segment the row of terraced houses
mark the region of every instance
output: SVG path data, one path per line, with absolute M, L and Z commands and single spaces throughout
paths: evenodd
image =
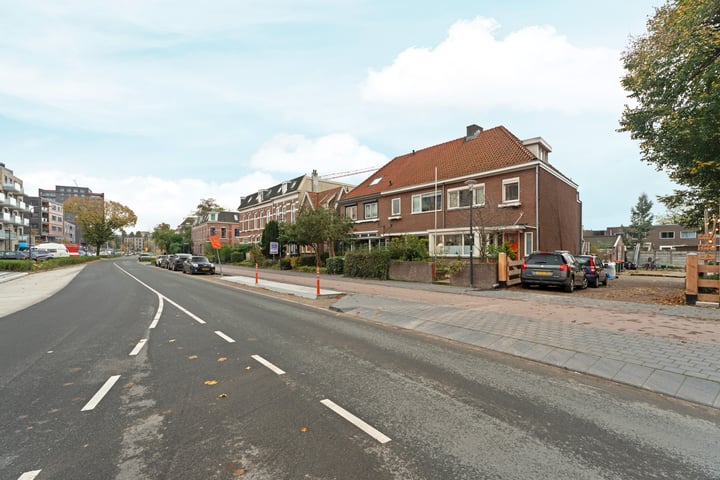
M 477 256 L 481 244 L 509 244 L 520 256 L 539 249 L 580 251 L 582 239 L 582 208 L 577 185 L 549 162 L 550 146 L 542 137 L 520 140 L 502 125 L 486 130 L 476 125 L 469 125 L 462 137 L 395 157 L 355 187 L 319 177 L 316 171 L 257 191 L 242 197 L 236 211 L 211 213 L 196 221 L 192 235 L 194 252 L 201 252 L 210 235 L 218 235 L 224 245 L 259 243 L 265 226 L 270 221 L 293 222 L 302 206 L 331 208 L 354 220 L 353 248 L 373 248 L 401 235 L 413 235 L 428 239 L 431 255 L 469 257 L 471 247 Z

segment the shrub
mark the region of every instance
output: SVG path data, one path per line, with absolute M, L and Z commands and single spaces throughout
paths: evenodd
M 338 274 L 340 275 L 344 273 L 344 264 L 345 260 L 344 257 L 331 257 L 326 260 L 326 266 L 328 273 L 333 274 Z
M 414 235 L 404 235 L 398 238 L 392 238 L 388 250 L 392 259 L 404 261 L 422 261 L 428 258 L 429 254 L 428 249 L 428 240 L 424 238 L 420 238 Z
M 297 266 L 304 266 L 315 267 L 316 265 L 316 258 L 313 254 L 313 256 L 306 256 L 308 255 L 304 256 L 296 257 L 298 258 L 297 262 Z
M 280 270 L 290 270 L 294 267 L 292 267 L 292 262 L 291 257 L 284 257 L 279 260 L 279 266 Z
M 386 250 L 377 250 L 369 252 L 352 252 L 345 255 L 344 270 L 346 276 L 365 278 L 374 278 L 384 280 L 389 279 L 390 253 Z

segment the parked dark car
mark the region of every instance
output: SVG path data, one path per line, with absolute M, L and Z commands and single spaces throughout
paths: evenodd
M 183 265 L 186 260 L 192 257 L 192 254 L 179 253 L 174 255 L 173 255 L 171 260 L 169 260 L 169 264 L 168 269 L 175 271 L 179 271 L 183 270 Z
M 527 256 L 521 268 L 521 284 L 523 288 L 528 288 L 533 285 L 542 286 L 552 286 L 563 287 L 566 292 L 573 292 L 575 288 L 587 288 L 588 282 L 585 273 L 575 258 L 567 252 L 534 252 Z
M 52 258 L 52 257 L 51 253 L 47 250 L 43 249 L 31 248 L 30 253 L 30 257 L 32 260 L 39 261 L 43 261 Z
M 29 253 L 22 251 L 2 251 L 0 254 L 0 259 L 5 260 L 23 260 L 29 258 Z
M 594 255 L 579 255 L 574 257 L 584 270 L 589 286 L 596 288 L 601 284 L 607 287 L 608 279 L 606 269 L 604 264 L 598 256 Z
M 186 260 L 183 265 L 183 272 L 193 274 L 215 274 L 215 268 L 214 264 L 209 261 L 207 257 L 201 256 L 193 256 Z

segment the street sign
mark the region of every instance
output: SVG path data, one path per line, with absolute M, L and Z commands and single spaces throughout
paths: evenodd
M 270 254 L 273 255 L 279 254 L 279 242 L 270 242 Z

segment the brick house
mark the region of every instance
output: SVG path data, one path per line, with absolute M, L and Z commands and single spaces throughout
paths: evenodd
M 308 204 L 314 207 L 321 206 L 335 208 L 339 199 L 350 190 L 351 186 L 341 183 L 320 178 L 314 169 L 311 176 L 304 175 L 285 181 L 266 189 L 262 189 L 252 194 L 242 197 L 238 207 L 239 221 L 236 243 L 247 244 L 260 244 L 264 229 L 268 222 L 274 220 L 280 223 L 292 223 L 303 206 Z M 288 245 L 292 250 L 282 254 L 296 254 L 300 253 L 295 245 Z
M 211 212 L 204 215 L 196 221 L 191 230 L 192 248 L 192 253 L 199 255 L 204 255 L 209 256 L 213 252 L 205 252 L 205 246 L 210 240 L 210 236 L 218 236 L 222 246 L 229 246 L 237 243 L 236 238 L 239 234 L 239 221 L 240 217 L 238 212 L 228 211 Z
M 501 245 L 506 241 L 521 257 L 535 250 L 566 250 L 577 253 L 581 245 L 582 206 L 578 193 L 578 186 L 549 163 L 548 158 L 552 148 L 540 137 L 522 141 L 501 125 L 487 130 L 471 124 L 463 137 L 396 157 L 352 190 L 340 202 L 341 212 L 355 220 L 355 246 L 372 247 L 386 242 L 392 237 L 407 234 L 428 238 L 430 255 L 468 257 L 470 253 L 470 225 L 472 221 L 474 257 L 481 256 L 480 239 L 487 245 Z

